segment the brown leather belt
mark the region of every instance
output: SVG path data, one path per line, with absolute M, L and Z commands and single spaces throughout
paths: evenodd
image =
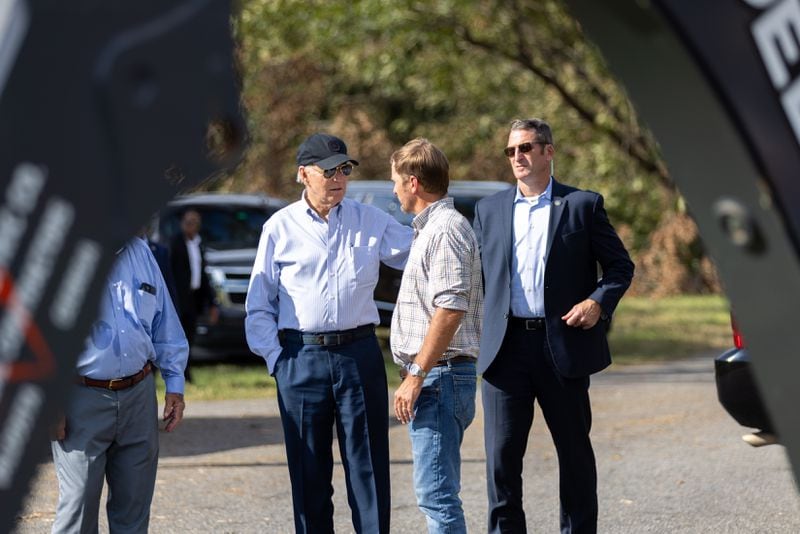
M 78 376 L 76 380 L 78 384 L 90 387 L 106 389 L 113 391 L 123 390 L 131 387 L 142 381 L 146 376 L 152 372 L 152 364 L 148 361 L 141 371 L 129 376 L 121 378 L 105 380 L 101 380 L 93 379 L 88 377 Z
M 447 360 L 440 360 L 435 363 L 433 367 L 439 367 L 448 365 L 448 363 L 453 364 L 470 362 L 471 363 L 475 363 L 477 360 L 473 357 L 464 355 L 460 355 L 451 358 Z M 408 372 L 405 367 L 400 367 L 399 373 L 402 380 L 407 376 Z

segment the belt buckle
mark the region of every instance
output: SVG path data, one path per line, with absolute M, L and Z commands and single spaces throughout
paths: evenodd
M 106 389 L 113 391 L 114 390 L 113 387 L 112 387 L 115 382 L 121 382 L 125 379 L 119 378 L 115 378 L 117 379 L 112 379 L 108 380 L 108 385 L 107 383 Z
M 341 334 L 326 334 L 320 336 L 321 344 L 325 346 L 334 346 L 342 344 L 342 340 L 344 336 Z
M 541 320 L 539 319 L 526 319 L 525 324 L 526 331 L 527 330 L 536 330 L 540 329 L 541 324 Z

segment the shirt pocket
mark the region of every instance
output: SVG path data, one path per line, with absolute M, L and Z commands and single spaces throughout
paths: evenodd
M 377 246 L 350 246 L 351 256 L 351 263 L 353 270 L 353 274 L 356 287 L 374 286 L 377 284 L 379 272 L 379 262 Z
M 156 311 L 156 296 L 153 294 L 143 289 L 137 289 L 137 315 L 139 320 L 149 333 L 151 330 L 152 324 Z

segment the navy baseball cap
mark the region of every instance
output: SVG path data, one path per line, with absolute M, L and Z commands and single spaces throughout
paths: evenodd
M 300 146 L 298 150 L 296 160 L 298 165 L 304 166 L 313 164 L 318 166 L 324 170 L 332 169 L 346 162 L 350 162 L 358 166 L 358 162 L 347 155 L 347 148 L 345 143 L 340 139 L 334 136 L 322 133 L 315 133 L 306 139 Z

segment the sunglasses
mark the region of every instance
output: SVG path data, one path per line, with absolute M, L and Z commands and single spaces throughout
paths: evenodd
M 316 167 L 314 168 L 322 174 L 325 179 L 330 179 L 334 177 L 338 173 L 336 172 L 341 172 L 345 176 L 350 176 L 353 170 L 353 165 L 349 163 L 344 163 L 334 168 L 328 169 L 323 169 Z
M 528 142 L 520 144 L 515 147 L 511 146 L 504 148 L 503 151 L 506 157 L 514 157 L 517 149 L 518 149 L 520 153 L 525 153 L 530 152 L 533 148 L 533 146 L 538 144 L 545 145 L 549 144 L 548 142 L 540 141 L 535 141 L 533 142 Z

